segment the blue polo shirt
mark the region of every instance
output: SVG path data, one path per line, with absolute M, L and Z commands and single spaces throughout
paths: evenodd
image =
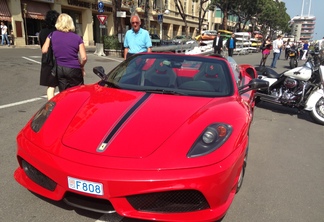
M 147 49 L 151 47 L 152 47 L 152 43 L 148 31 L 141 28 L 140 28 L 138 32 L 136 33 L 131 29 L 127 31 L 125 37 L 124 42 L 124 46 L 125 48 L 129 48 L 129 51 L 128 52 L 133 54 L 134 53 L 147 52 Z

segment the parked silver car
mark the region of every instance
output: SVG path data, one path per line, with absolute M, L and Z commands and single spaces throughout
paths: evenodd
M 152 46 L 160 46 L 161 45 L 161 41 L 160 37 L 156 34 L 150 34 L 150 37 L 152 42 Z
M 180 36 L 175 36 L 173 40 L 173 43 L 176 44 L 184 44 L 189 41 L 193 41 L 192 37 L 184 35 L 178 35 Z

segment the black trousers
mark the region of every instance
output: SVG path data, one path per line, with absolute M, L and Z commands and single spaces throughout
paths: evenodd
M 58 86 L 60 92 L 61 92 L 67 89 L 75 86 L 82 85 L 84 84 L 84 80 L 81 68 L 70 68 L 61 66 L 57 66 L 57 70 Z
M 222 51 L 220 47 L 214 47 L 214 54 L 221 54 L 221 50 Z
M 127 59 L 136 53 L 127 53 L 126 58 Z
M 232 57 L 233 56 L 233 52 L 234 48 L 228 48 L 228 56 Z

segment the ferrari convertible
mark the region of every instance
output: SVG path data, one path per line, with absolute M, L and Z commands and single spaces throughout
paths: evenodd
M 217 221 L 224 217 L 235 195 L 241 187 L 247 162 L 249 142 L 249 131 L 253 117 L 254 103 L 254 94 L 257 89 L 266 88 L 268 83 L 256 78 L 256 71 L 251 65 L 239 65 L 230 57 L 189 55 L 169 53 L 143 53 L 137 54 L 122 62 L 106 75 L 103 67 L 94 67 L 93 72 L 101 78 L 97 83 L 75 87 L 60 93 L 38 110 L 17 136 L 17 158 L 19 165 L 14 174 L 16 181 L 29 190 L 52 200 L 63 201 L 75 207 L 102 213 L 116 212 L 124 217 L 160 221 Z

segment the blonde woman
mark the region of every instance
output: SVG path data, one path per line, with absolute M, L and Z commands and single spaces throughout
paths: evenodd
M 75 27 L 72 18 L 68 14 L 62 13 L 57 19 L 55 26 L 57 30 L 48 36 L 42 48 L 42 53 L 46 53 L 50 44 L 50 39 L 51 37 L 53 51 L 57 62 L 57 69 L 58 87 L 60 92 L 72 87 L 84 84 L 84 78 L 83 78 L 85 74 L 84 67 L 87 61 L 86 50 L 83 41 L 79 35 L 75 34 Z

